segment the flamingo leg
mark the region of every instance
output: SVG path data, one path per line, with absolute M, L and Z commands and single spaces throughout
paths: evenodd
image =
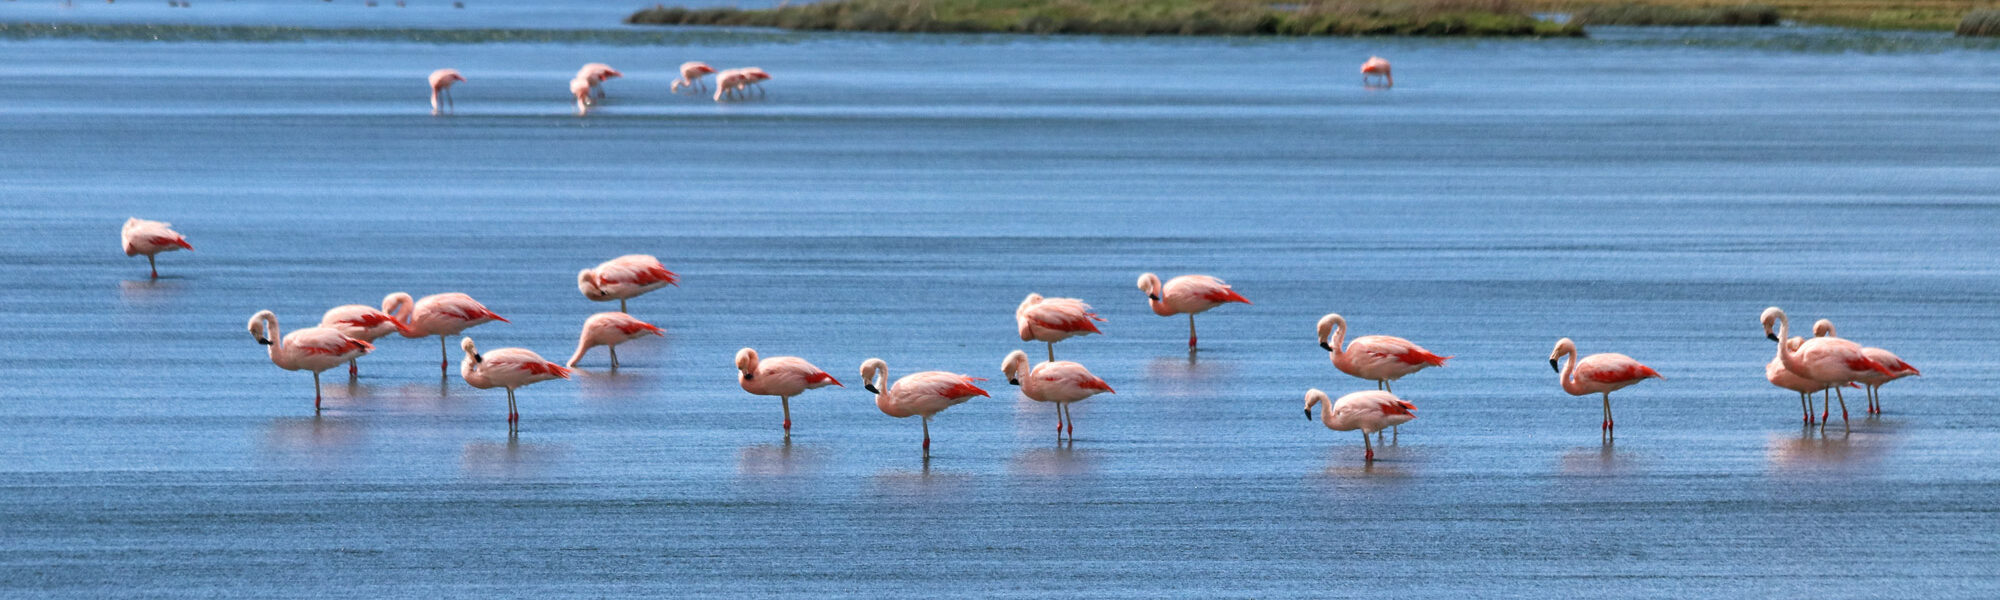
M 151 272 L 151 278 L 156 279 L 158 278 L 156 263 L 156 257 L 153 255 L 148 255 L 149 264 L 149 268 Z
M 610 365 L 612 369 L 616 369 L 619 365 L 615 351 L 615 346 L 609 346 L 608 350 L 610 357 Z
M 507 388 L 509 411 L 509 417 L 508 419 L 510 431 L 517 431 L 519 419 L 517 409 L 514 390 L 513 388 Z
M 321 406 L 321 396 L 319 372 L 315 371 L 313 374 L 314 378 L 315 394 L 315 411 L 316 415 L 320 412 Z
M 1812 422 L 1809 405 L 1809 400 L 1806 393 L 1800 392 L 1800 398 L 1802 406 L 1803 422 L 1809 424 Z
M 1843 423 L 1846 427 L 1848 420 L 1848 410 L 1844 402 L 1844 394 L 1837 388 L 1835 388 L 1835 394 L 1839 401 L 1843 409 Z
M 630 313 L 627 309 L 627 300 L 622 298 L 620 300 L 620 313 Z
M 1073 411 L 1066 402 L 1063 407 L 1065 418 L 1068 424 L 1068 432 L 1070 440 L 1073 442 L 1074 438 L 1074 422 Z
M 1375 457 L 1367 432 L 1365 430 L 1361 432 L 1364 441 L 1365 455 L 1365 460 L 1372 462 Z
M 358 376 L 358 366 L 356 360 L 350 360 L 349 364 L 350 366 L 349 372 L 350 376 Z
M 1053 342 L 1047 342 L 1047 346 L 1049 359 L 1048 358 L 1049 362 L 1054 362 L 1053 351 Z
M 440 366 L 441 374 L 448 373 L 448 355 L 446 335 L 439 335 L 440 340 L 441 358 Z
M 929 452 L 931 441 L 928 431 L 928 426 L 929 416 L 924 416 L 922 422 L 924 435 L 922 447 L 923 449 L 923 456 L 926 460 L 930 457 Z
M 1820 421 L 1823 425 L 1830 413 L 1831 393 L 1831 387 L 1827 390 L 1823 391 L 1822 403 L 1823 407 L 1822 415 L 1820 415 Z
M 1056 430 L 1058 434 L 1058 440 L 1062 440 L 1064 429 L 1064 419 L 1063 404 L 1057 402 L 1055 412 L 1058 419 L 1058 422 Z
M 1188 345 L 1190 349 L 1196 348 L 1197 339 L 1193 313 L 1189 313 L 1189 323 L 1190 335 Z
M 446 101 L 450 111 L 455 113 L 455 102 L 448 87 L 445 92 Z
M 1603 429 L 1608 433 L 1615 430 L 1615 422 L 1612 415 L 1610 401 L 1609 403 L 1608 392 L 1602 394 L 1603 401 L 1604 419 Z
M 789 415 L 789 396 L 781 396 L 781 405 L 783 409 L 784 420 L 782 425 L 787 437 L 789 437 L 789 432 L 791 428 L 791 421 Z

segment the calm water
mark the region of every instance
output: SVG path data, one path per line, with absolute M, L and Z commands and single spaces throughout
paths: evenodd
M 1566 42 L 1128 40 L 646 32 L 577 43 L 0 41 L 0 481 L 0 595 L 494 596 L 1579 596 L 1990 597 L 2000 594 L 2000 416 L 1991 341 L 2000 337 L 2000 53 L 1931 35 L 1626 32 Z M 293 330 L 336 304 L 463 290 L 514 321 L 471 331 L 482 344 L 566 356 L 593 304 L 574 291 L 575 270 L 632 251 L 659 255 L 685 282 L 632 303 L 670 336 L 626 345 L 616 374 L 595 353 L 576 379 L 523 389 L 521 434 L 507 436 L 503 395 L 437 373 L 435 342 L 385 339 L 355 381 L 329 371 L 326 413 L 313 417 L 308 375 L 275 369 L 243 328 L 250 313 L 271 308 Z M 1866 417 L 1857 396 L 1851 433 L 1800 428 L 1794 395 L 1765 384 L 1757 311 L 1775 303 L 1802 320 L 1833 318 L 1846 336 L 1895 350 L 1926 373 L 1885 389 L 1886 416 Z M 1397 385 L 1422 416 L 1366 467 L 1358 438 L 1300 418 L 1303 391 L 1372 389 L 1335 371 L 1311 335 L 1315 319 L 1336 310 L 1364 333 L 1400 334 L 1456 359 Z M 794 402 L 795 436 L 784 444 L 776 404 L 738 390 L 730 356 L 741 346 L 806 357 L 852 384 L 863 358 L 884 357 L 895 375 L 940 368 L 989 377 L 993 394 L 940 415 L 933 460 L 919 459 L 919 423 L 882 416 L 858 387 L 815 391 Z M 1108 335 L 1062 343 L 1058 356 L 1083 362 L 1120 391 L 1077 405 L 1075 445 L 1056 445 L 1051 408 L 1019 399 L 997 368 L 1016 341 L 1011 310 L 1026 292 L 1082 297 L 1100 308 Z M 1544 357 L 1566 335 L 1587 352 L 1625 352 L 1669 376 L 1614 394 L 1621 436 L 1601 444 L 1596 399 L 1562 395 Z M 1182 320 L 1151 316 L 1132 281 L 1141 272 L 1218 274 L 1255 302 L 1201 315 L 1203 352 L 1186 354 Z M 769 100 L 729 105 L 667 94 L 671 66 L 692 59 L 772 71 Z M 130 215 L 172 221 L 199 250 L 163 255 L 159 282 L 117 251 L 116 228 Z M 564 82 L 589 60 L 624 68 L 606 107 L 585 119 L 569 114 Z M 456 118 L 429 116 L 422 76 L 444 65 L 465 71 Z M 1396 90 L 1363 91 L 1353 67 L 1372 53 L 1397 61 Z

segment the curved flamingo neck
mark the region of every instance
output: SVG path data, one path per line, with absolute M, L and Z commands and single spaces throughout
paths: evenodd
M 1574 378 L 1579 361 L 1577 349 L 1573 345 L 1566 350 L 1567 362 L 1561 375 L 1561 384 L 1565 392 L 1575 395 L 1582 395 L 1584 392 Z
M 1336 356 L 1344 356 L 1345 352 L 1345 336 L 1348 325 L 1344 319 L 1335 319 L 1335 330 L 1329 342 L 1329 345 Z
M 267 343 L 267 350 L 270 360 L 281 367 L 285 365 L 287 356 L 281 349 L 283 339 L 278 321 L 275 315 L 265 315 L 263 319 Z
M 1170 316 L 1175 314 L 1173 310 L 1167 306 L 1164 300 L 1164 292 L 1163 283 L 1155 277 L 1150 285 L 1149 306 L 1153 312 L 1160 316 Z

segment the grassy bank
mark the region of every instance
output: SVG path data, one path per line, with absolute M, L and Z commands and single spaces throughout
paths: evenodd
M 1955 33 L 1960 36 L 1971 36 L 2000 37 L 2000 10 L 1982 10 L 1968 14 L 1961 22 Z
M 1974 10 L 2000 8 L 2000 0 L 1754 0 L 1759 4 L 1774 9 L 1781 19 L 1807 24 L 1879 29 L 1953 30 Z M 1642 0 L 1641 6 L 1665 11 L 1677 9 L 1692 16 L 1741 8 L 1745 0 Z M 1633 0 L 1545 0 L 1534 7 L 1539 11 L 1581 13 L 1634 5 Z M 1695 22 L 1658 24 L 1702 24 Z
M 1256 0 L 825 0 L 811 3 L 750 10 L 723 8 L 695 9 L 659 6 L 633 13 L 625 22 L 636 24 L 776 27 L 786 29 L 892 32 L 1150 35 L 1245 35 L 1324 36 L 1375 35 L 1418 36 L 1565 37 L 1582 36 L 1581 26 L 1557 24 L 1535 19 L 1527 8 L 1508 0 L 1312 0 L 1274 4 Z
M 1689 7 L 1639 4 L 1611 4 L 1584 7 L 1572 13 L 1572 21 L 1583 25 L 1674 26 L 1770 26 L 1780 24 L 1781 18 L 1777 8 L 1767 5 L 1748 5 L 1705 7 Z

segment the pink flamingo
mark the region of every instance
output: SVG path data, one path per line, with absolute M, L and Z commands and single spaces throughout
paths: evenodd
M 158 279 L 155 256 L 162 252 L 180 250 L 192 250 L 192 246 L 177 232 L 171 229 L 169 223 L 133 218 L 129 218 L 122 228 L 121 234 L 124 252 L 128 257 L 141 254 L 147 255 L 152 278 Z
M 1779 357 L 1787 370 L 1802 377 L 1829 385 L 1843 407 L 1844 426 L 1848 419 L 1841 386 L 1861 380 L 1869 371 L 1894 376 L 1894 372 L 1866 355 L 1859 345 L 1844 339 L 1828 336 L 1805 340 L 1797 349 L 1780 352 Z M 1767 328 L 1766 337 L 1775 341 L 1790 337 L 1788 317 L 1777 307 L 1768 307 L 1760 316 L 1760 322 L 1768 324 L 1775 320 L 1780 330 L 1774 335 Z M 1826 419 L 1831 407 L 1823 404 L 1822 424 Z
M 448 348 L 446 338 L 476 326 L 493 321 L 508 322 L 508 320 L 494 313 L 468 295 L 461 293 L 445 293 L 428 296 L 411 303 L 409 294 L 398 292 L 385 299 L 384 305 L 398 307 L 395 316 L 407 326 L 399 332 L 406 338 L 419 338 L 435 335 L 440 337 L 441 359 L 441 375 L 448 369 Z
M 735 363 L 739 373 L 739 383 L 742 389 L 754 395 L 780 396 L 784 417 L 783 428 L 788 438 L 791 427 L 791 420 L 789 416 L 789 398 L 800 394 L 807 390 L 830 386 L 845 387 L 829 374 L 801 358 L 788 356 L 780 356 L 761 359 L 755 349 L 743 348 L 736 354 Z
M 589 63 L 580 68 L 575 78 L 585 81 L 589 89 L 594 90 L 598 98 L 606 98 L 603 88 L 603 82 L 608 79 L 622 77 L 622 73 L 604 63 Z
M 334 329 L 323 327 L 304 328 L 282 336 L 276 316 L 272 311 L 264 310 L 253 315 L 248 322 L 248 329 L 258 343 L 267 346 L 270 359 L 274 365 L 289 371 L 308 370 L 313 373 L 315 390 L 315 413 L 319 413 L 321 402 L 320 373 L 366 354 L 374 348 L 368 343 L 345 335 Z
M 1321 408 L 1321 420 L 1327 428 L 1334 431 L 1361 431 L 1366 451 L 1365 460 L 1372 462 L 1375 458 L 1369 436 L 1414 420 L 1416 407 L 1389 392 L 1380 390 L 1352 392 L 1335 401 L 1330 401 L 1327 394 L 1316 388 L 1306 392 L 1304 412 L 1306 418 L 1311 421 L 1315 407 Z
M 1073 441 L 1074 423 L 1067 406 L 1100 393 L 1116 393 L 1106 382 L 1078 363 L 1066 361 L 1045 362 L 1030 369 L 1028 356 L 1023 351 L 1015 350 L 1003 359 L 1002 370 L 1011 385 L 1020 386 L 1023 395 L 1035 401 L 1056 403 L 1058 440 L 1062 438 L 1067 424 L 1069 437 Z
M 736 98 L 736 93 L 746 87 L 751 76 L 741 69 L 728 69 L 717 73 L 716 90 L 714 96 L 715 102 L 722 102 L 725 97 Z
M 759 67 L 748 67 L 741 69 L 745 76 L 744 83 L 742 87 L 746 94 L 749 88 L 753 87 L 758 91 L 760 98 L 767 94 L 761 84 L 765 81 L 772 79 L 772 76 L 767 72 Z
M 530 350 L 519 348 L 502 348 L 481 354 L 469 336 L 462 339 L 461 346 L 466 356 L 461 362 L 461 375 L 466 383 L 477 389 L 506 388 L 508 398 L 510 431 L 517 431 L 519 417 L 514 393 L 518 388 L 544 381 L 569 378 L 571 370 L 546 360 Z
M 1194 315 L 1231 302 L 1252 303 L 1220 279 L 1204 275 L 1185 275 L 1168 280 L 1163 287 L 1158 276 L 1152 273 L 1144 273 L 1138 278 L 1137 285 L 1140 290 L 1147 293 L 1150 308 L 1159 316 L 1170 316 L 1185 313 L 1189 317 L 1190 335 L 1188 345 L 1191 350 L 1195 348 L 1197 343 Z
M 620 312 L 627 312 L 627 300 L 670 285 L 678 286 L 678 278 L 676 274 L 666 269 L 658 259 L 649 255 L 626 255 L 606 261 L 593 269 L 584 269 L 578 273 L 578 288 L 587 299 L 601 302 L 615 299 L 620 302 Z
M 1655 370 L 1625 355 L 1614 353 L 1594 354 L 1578 359 L 1574 342 L 1568 338 L 1562 338 L 1556 344 L 1549 358 L 1549 365 L 1560 374 L 1562 389 L 1574 397 L 1595 393 L 1601 394 L 1603 398 L 1604 420 L 1601 426 L 1607 435 L 1615 435 L 1615 425 L 1610 408 L 1609 393 L 1651 378 L 1666 379 Z M 1567 368 L 1561 365 L 1560 360 L 1566 354 L 1569 358 Z
M 1875 347 L 1865 347 L 1861 350 L 1866 356 L 1887 368 L 1892 374 L 1871 371 L 1856 381 L 1867 388 L 1869 405 L 1867 412 L 1871 414 L 1882 414 L 1879 402 L 1879 388 L 1886 383 L 1908 376 L 1922 375 L 1919 370 L 1888 350 Z M 1829 320 L 1821 319 L 1815 323 L 1815 337 L 1837 337 L 1833 324 Z
M 573 369 L 591 347 L 604 346 L 609 352 L 611 368 L 615 370 L 619 365 L 615 350 L 617 345 L 650 335 L 665 336 L 661 328 L 637 319 L 622 312 L 602 312 L 590 316 L 583 325 L 576 351 L 565 365 Z
M 921 415 L 924 431 L 923 451 L 925 459 L 929 458 L 930 439 L 927 423 L 938 413 L 952 406 L 966 402 L 975 396 L 991 396 L 973 383 L 985 379 L 940 371 L 921 372 L 901 377 L 890 387 L 887 363 L 879 358 L 869 358 L 861 365 L 860 372 L 866 391 L 877 394 L 876 405 L 884 414 L 897 418 Z
M 1317 325 L 1319 346 L 1329 351 L 1333 365 L 1342 372 L 1361 379 L 1375 381 L 1380 389 L 1393 392 L 1391 382 L 1432 366 L 1443 367 L 1451 357 L 1436 355 L 1405 339 L 1391 336 L 1374 335 L 1358 337 L 1342 346 L 1348 325 L 1344 317 L 1336 313 L 1324 315 Z
M 1810 413 L 1809 395 L 1829 389 L 1828 385 L 1802 377 L 1785 369 L 1781 356 L 1774 356 L 1765 369 L 1767 379 L 1772 385 L 1799 393 L 1802 406 L 1803 422 L 1809 424 L 1813 422 L 1813 417 Z M 1777 353 L 1781 354 L 1789 350 L 1795 350 L 1803 342 L 1803 338 L 1792 338 L 1780 343 Z
M 1053 343 L 1077 336 L 1102 333 L 1092 321 L 1103 322 L 1103 318 L 1094 313 L 1088 304 L 1073 298 L 1045 298 L 1038 294 L 1030 293 L 1017 308 L 1016 316 L 1019 333 L 1022 341 L 1044 341 L 1047 345 L 1049 360 L 1053 361 Z
M 452 100 L 449 90 L 455 83 L 465 81 L 464 77 L 455 69 L 438 69 L 430 74 L 428 78 L 431 91 L 430 100 L 434 115 L 439 113 L 440 107 L 440 95 L 442 95 L 447 105 L 455 112 L 455 104 Z
M 1393 79 L 1390 62 L 1378 56 L 1372 56 L 1361 66 L 1360 71 L 1363 75 L 1364 86 L 1374 86 L 1370 76 L 1380 77 L 1383 83 L 1378 87 L 1388 88 L 1393 87 Z
M 593 103 L 590 94 L 591 84 L 583 78 L 572 79 L 569 85 L 570 93 L 576 102 L 578 116 L 583 116 L 587 114 L 589 108 Z
M 333 329 L 355 339 L 371 343 L 391 333 L 408 332 L 410 328 L 393 315 L 400 310 L 408 310 L 398 306 L 411 302 L 408 294 L 395 293 L 384 297 L 381 309 L 359 304 L 343 305 L 327 310 L 318 326 Z M 349 361 L 349 375 L 358 375 L 358 368 L 355 361 Z
M 705 63 L 696 61 L 691 61 L 682 64 L 679 69 L 680 79 L 672 83 L 669 91 L 677 93 L 680 88 L 685 87 L 695 90 L 706 90 L 702 80 L 708 75 L 715 73 L 715 69 Z

